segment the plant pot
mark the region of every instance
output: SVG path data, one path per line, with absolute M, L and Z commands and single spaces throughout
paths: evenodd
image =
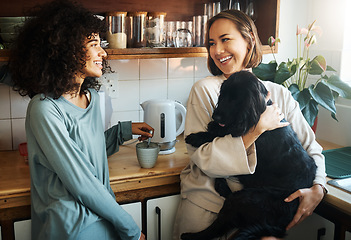
M 311 127 L 314 133 L 316 133 L 316 131 L 318 120 L 318 115 L 315 119 L 313 126 Z

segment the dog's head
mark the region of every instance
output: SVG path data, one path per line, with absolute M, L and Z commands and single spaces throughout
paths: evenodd
M 214 120 L 212 124 L 217 124 L 222 128 L 221 132 L 226 131 L 228 135 L 230 133 L 234 136 L 241 136 L 248 132 L 248 130 L 257 124 L 260 118 L 260 116 L 265 110 L 267 105 L 271 104 L 271 101 L 266 102 L 266 97 L 268 92 L 264 85 L 251 73 L 247 71 L 241 71 L 233 74 L 226 80 L 222 84 L 217 105 L 212 116 L 213 120 Z M 218 131 L 218 126 L 216 126 L 216 127 Z

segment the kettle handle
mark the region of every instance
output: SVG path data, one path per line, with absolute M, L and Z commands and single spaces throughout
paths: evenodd
M 186 109 L 184 106 L 177 101 L 175 101 L 175 108 L 179 110 L 180 112 L 182 117 L 182 121 L 180 126 L 179 127 L 176 132 L 176 136 L 180 135 L 184 130 L 185 126 Z

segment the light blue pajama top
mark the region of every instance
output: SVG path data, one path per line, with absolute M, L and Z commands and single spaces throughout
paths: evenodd
M 27 110 L 26 129 L 31 180 L 31 200 L 32 240 L 54 240 L 75 239 L 82 230 L 92 223 L 104 219 L 112 224 L 121 239 L 138 240 L 141 233 L 139 228 L 129 214 L 125 212 L 117 202 L 109 183 L 109 173 L 107 156 L 117 151 L 120 144 L 132 138 L 131 122 L 122 122 L 108 130 L 104 133 L 100 111 L 98 93 L 93 89 L 89 89 L 91 97 L 90 105 L 85 109 L 79 108 L 62 97 L 55 99 L 38 94 L 30 102 Z

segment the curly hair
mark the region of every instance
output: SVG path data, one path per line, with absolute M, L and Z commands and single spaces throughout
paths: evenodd
M 249 43 L 250 49 L 244 60 L 244 64 L 245 68 L 249 68 L 256 67 L 261 63 L 262 59 L 262 45 L 257 32 L 257 28 L 251 18 L 241 11 L 237 10 L 227 10 L 221 12 L 210 19 L 208 21 L 206 29 L 206 35 L 205 46 L 207 50 L 208 54 L 208 68 L 211 73 L 216 76 L 224 73 L 215 65 L 213 60 L 210 55 L 209 32 L 210 28 L 215 21 L 222 18 L 231 20 L 234 23 L 244 39 Z
M 50 96 L 56 99 L 65 93 L 78 90 L 79 86 L 74 80 L 76 75 L 85 65 L 86 53 L 85 44 L 85 40 L 95 34 L 99 34 L 105 31 L 105 23 L 86 9 L 79 5 L 68 0 L 56 0 L 52 2 L 37 6 L 31 10 L 29 16 L 24 25 L 19 31 L 18 36 L 12 47 L 9 64 L 12 78 L 14 84 L 13 88 L 23 96 L 27 95 L 31 98 L 38 93 L 42 93 L 46 96 Z M 81 87 L 81 92 L 86 92 L 87 88 L 94 88 L 98 90 L 100 85 L 96 78 L 87 77 Z

